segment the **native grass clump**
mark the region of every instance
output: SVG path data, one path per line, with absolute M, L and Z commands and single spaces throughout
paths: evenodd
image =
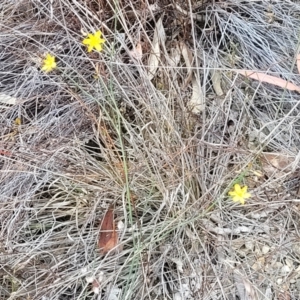
M 298 299 L 300 282 L 299 209 L 299 189 L 300 59 L 299 55 L 300 5 L 297 1 L 208 1 L 174 2 L 56 0 L 52 1 L 21 0 L 17 1 L 2 0 L 0 6 L 0 123 L 0 260 L 0 299 L 172 299 L 176 300 L 219 299 Z

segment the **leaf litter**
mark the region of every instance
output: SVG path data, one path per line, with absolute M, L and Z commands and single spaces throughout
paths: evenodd
M 161 60 L 161 47 L 163 47 L 166 40 L 166 36 L 163 25 L 161 17 L 157 22 L 155 28 L 153 39 L 151 45 L 151 52 L 148 61 L 149 70 L 148 71 L 148 77 L 151 81 L 154 77 L 158 68 L 159 64 Z
M 105 255 L 106 254 L 116 247 L 118 243 L 118 234 L 116 230 L 116 227 L 114 219 L 114 211 L 112 206 L 111 206 L 106 213 L 101 223 L 100 229 L 100 233 L 99 237 L 98 246 L 100 250 L 101 254 Z
M 1 178 L 0 192 L 1 196 L 0 232 L 2 298 L 37 299 L 87 298 L 93 290 L 103 299 L 144 299 L 182 299 L 186 300 L 240 298 L 279 299 L 284 296 L 296 299 L 300 289 L 298 227 L 299 219 L 297 157 L 299 150 L 299 72 L 291 72 L 297 49 L 300 7 L 297 3 L 250 1 L 206 1 L 151 7 L 121 1 L 119 7 L 110 1 L 99 1 L 99 9 L 84 1 L 55 1 L 50 5 L 38 6 L 35 1 L 2 1 L 4 17 L 0 21 L 4 31 L 0 39 L 1 65 L 0 86 L 2 95 L 13 95 L 23 103 L 10 99 L 10 104 L 1 103 L 1 148 L 3 152 L 0 158 Z M 78 37 L 82 26 L 90 32 L 100 27 L 105 33 L 109 52 L 87 54 Z M 253 198 L 242 208 L 233 206 L 226 196 L 226 188 L 238 177 L 241 185 L 252 183 Z M 54 52 L 62 68 L 53 74 L 44 75 L 29 56 L 39 56 L 46 51 Z M 124 190 L 131 190 L 137 197 L 133 214 L 127 202 Z M 250 162 L 263 174 L 255 181 L 252 172 L 244 172 Z M 135 55 L 145 65 L 145 73 L 127 58 Z M 118 217 L 117 231 L 111 202 L 125 214 Z M 77 270 L 84 267 L 90 269 L 89 284 Z M 114 252 L 118 246 L 120 227 L 125 251 Z M 231 271 L 238 268 L 243 276 L 241 283 L 236 281 Z M 16 132 L 14 122 L 19 116 L 23 122 Z M 94 249 L 96 235 L 102 256 Z M 267 162 L 263 162 L 262 153 L 270 153 L 278 157 L 266 156 Z M 139 43 L 151 51 L 140 52 Z M 249 137 L 253 132 L 257 133 L 251 141 L 250 149 Z M 292 158 L 285 164 L 284 156 Z M 101 216 L 103 225 L 97 226 Z M 67 13 L 60 8 L 68 7 Z M 296 63 L 299 70 L 299 56 Z

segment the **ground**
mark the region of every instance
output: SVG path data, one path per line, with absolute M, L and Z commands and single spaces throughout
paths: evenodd
M 232 299 L 300 299 L 300 236 L 298 229 L 300 210 L 299 167 L 300 151 L 300 68 L 297 58 L 300 47 L 300 1 L 219 0 L 187 1 L 17 0 L 1 0 L 0 7 L 0 277 L 0 299 L 129 299 L 165 300 Z M 252 195 L 243 203 L 233 201 L 229 194 L 237 183 Z M 104 41 L 101 47 L 90 49 L 86 40 L 99 33 Z M 271 82 L 257 77 L 259 73 L 271 75 Z

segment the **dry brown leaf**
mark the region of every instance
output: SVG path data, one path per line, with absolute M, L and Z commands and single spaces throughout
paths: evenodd
M 189 102 L 188 101 L 188 106 L 191 110 L 193 113 L 197 114 L 203 111 L 205 106 L 205 103 L 203 93 L 202 93 L 200 80 L 196 80 L 198 79 L 194 76 L 193 75 L 192 85 L 193 89 L 192 96 Z
M 192 78 L 193 72 L 192 74 L 193 68 L 192 70 L 193 58 L 193 54 L 190 49 L 189 49 L 185 43 L 181 42 L 179 46 L 181 50 L 181 52 L 185 62 L 187 70 L 187 78 L 186 78 L 184 83 L 183 88 L 186 88 Z
M 256 292 L 252 283 L 249 281 L 243 278 L 244 285 L 246 293 L 246 295 L 245 299 L 250 300 L 258 300 L 258 298 L 256 294 Z
M 258 300 L 258 298 L 255 290 L 251 282 L 244 277 L 238 270 L 234 270 L 233 276 L 234 274 L 234 279 L 238 294 L 239 294 L 240 298 L 240 299 L 247 300 Z
M 118 234 L 115 227 L 114 214 L 113 209 L 111 206 L 106 213 L 102 221 L 100 229 L 100 234 L 98 244 L 100 251 L 103 255 L 107 253 L 111 250 L 117 246 L 118 240 Z
M 178 46 L 176 47 L 170 48 L 170 53 L 168 57 L 167 57 L 169 65 L 169 66 L 174 68 L 177 67 L 180 61 L 181 55 L 181 51 Z
M 211 78 L 214 90 L 217 95 L 218 96 L 222 96 L 224 93 L 221 86 L 221 75 L 220 71 L 218 71 L 213 69 L 209 72 L 211 73 Z
M 300 75 L 300 54 L 298 54 L 296 59 L 297 61 L 297 66 L 298 72 Z
M 251 78 L 257 80 L 261 82 L 265 82 L 273 85 L 278 86 L 284 89 L 287 89 L 292 91 L 296 91 L 300 93 L 300 87 L 292 83 L 280 78 L 274 76 L 268 75 L 265 74 L 265 73 L 253 71 L 251 70 L 237 70 L 236 72 L 246 77 Z
M 265 152 L 261 153 L 266 161 L 266 162 L 270 163 L 273 167 L 278 169 L 281 170 L 288 168 L 293 161 L 293 157 L 287 155 L 282 153 L 277 153 Z
M 153 79 L 156 73 L 159 64 L 160 58 L 160 42 L 164 45 L 166 38 L 166 36 L 162 22 L 162 18 L 160 18 L 157 23 L 156 26 L 152 43 L 152 51 L 149 57 L 148 64 L 149 68 L 148 75 L 149 80 Z
M 266 262 L 265 261 L 265 257 L 263 256 L 259 257 L 258 257 L 256 261 L 251 267 L 253 270 L 258 271 L 262 270 L 264 267 Z
M 0 103 L 2 103 L 8 105 L 14 105 L 16 103 L 17 99 L 17 98 L 9 96 L 9 95 L 2 93 L 0 93 Z M 0 107 L 2 107 L 1 104 Z
M 279 177 L 292 170 L 292 165 L 290 165 L 294 162 L 294 158 L 285 154 L 281 153 L 280 153 L 263 152 L 260 157 L 261 164 L 263 169 L 263 173 L 267 175 L 268 177 L 272 176 Z
M 134 49 L 130 51 L 131 56 L 135 59 L 137 60 L 141 60 L 143 55 L 142 46 L 140 42 L 133 48 Z
M 8 156 L 12 156 L 12 153 L 9 151 L 4 150 L 0 150 L 0 155 Z
M 290 300 L 291 298 L 289 291 L 283 291 L 285 292 L 280 292 L 278 296 L 278 300 Z

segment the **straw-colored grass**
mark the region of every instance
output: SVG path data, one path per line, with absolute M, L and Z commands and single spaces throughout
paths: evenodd
M 126 299 L 130 300 L 265 299 L 299 299 L 300 289 L 299 200 L 300 96 L 297 92 L 243 77 L 235 71 L 244 69 L 267 73 L 300 85 L 296 62 L 300 38 L 300 3 L 296 1 L 163 1 L 155 3 L 146 1 L 20 0 L 1 0 L 0 8 L 0 299 Z M 97 246 L 101 221 L 112 204 L 118 235 L 117 250 L 102 256 Z M 101 30 L 106 41 L 102 52 L 88 52 L 82 41 L 86 34 Z M 247 185 L 252 197 L 242 206 L 228 198 L 228 191 L 236 184 Z M 47 74 L 40 69 L 46 53 L 56 56 L 57 68 Z

